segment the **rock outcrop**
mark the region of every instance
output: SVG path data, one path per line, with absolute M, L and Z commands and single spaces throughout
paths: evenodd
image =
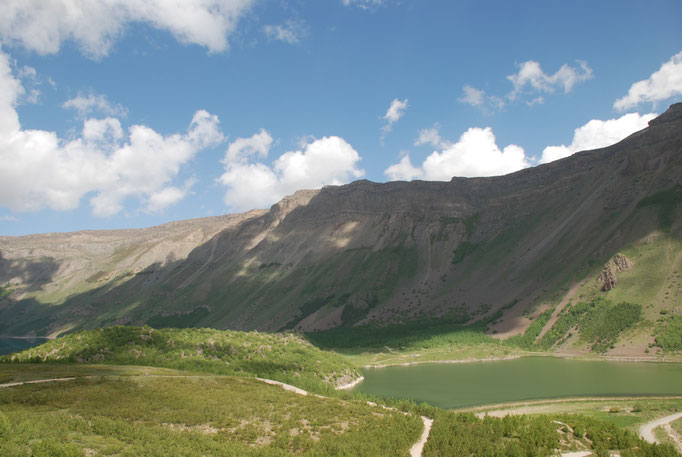
M 597 283 L 602 284 L 601 289 L 602 291 L 606 292 L 614 288 L 618 282 L 617 273 L 625 271 L 629 271 L 633 267 L 633 263 L 624 254 L 617 254 L 605 264 L 597 279 Z

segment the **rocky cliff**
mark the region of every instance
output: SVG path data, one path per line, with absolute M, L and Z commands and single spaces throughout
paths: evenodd
M 387 323 L 436 318 L 454 323 L 474 322 L 501 309 L 515 317 L 543 302 L 551 302 L 573 283 L 598 272 L 619 250 L 660 230 L 676 238 L 682 237 L 682 205 L 678 205 L 682 179 L 682 104 L 676 104 L 641 131 L 610 147 L 578 153 L 565 159 L 495 178 L 454 178 L 449 182 L 393 182 L 382 184 L 363 181 L 293 194 L 266 211 L 180 222 L 139 230 L 70 233 L 0 238 L 0 334 L 57 334 L 73 328 L 104 326 L 117 323 L 275 330 L 286 328 L 317 330 L 340 326 Z

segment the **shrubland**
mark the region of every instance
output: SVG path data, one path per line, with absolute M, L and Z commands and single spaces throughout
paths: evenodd
M 250 376 L 268 378 L 292 384 L 308 390 L 323 392 L 332 391 L 337 384 L 350 381 L 360 376 L 359 372 L 339 355 L 318 349 L 303 338 L 293 333 L 274 334 L 254 332 L 222 331 L 210 329 L 154 329 L 150 327 L 115 326 L 102 329 L 76 332 L 35 347 L 5 357 L 0 360 L 25 363 L 38 362 L 79 363 L 92 363 L 122 365 L 152 366 L 224 375 Z

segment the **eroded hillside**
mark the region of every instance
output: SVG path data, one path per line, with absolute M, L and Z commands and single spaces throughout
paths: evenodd
M 18 335 L 31 333 L 53 335 L 72 329 L 123 324 L 149 324 L 153 326 L 209 326 L 218 328 L 276 330 L 290 327 L 307 331 L 362 324 L 382 325 L 425 318 L 458 324 L 471 323 L 503 310 L 504 317 L 491 327 L 512 334 L 526 329 L 530 310 L 558 303 L 569 288 L 598 274 L 602 266 L 621 250 L 633 248 L 652 235 L 678 241 L 682 236 L 682 206 L 678 195 L 682 181 L 682 103 L 651 122 L 651 126 L 610 147 L 578 153 L 565 159 L 497 178 L 454 178 L 449 182 L 393 182 L 382 184 L 363 181 L 293 194 L 266 211 L 183 222 L 136 231 L 85 232 L 0 238 L 0 296 L 0 333 Z M 675 252 L 660 262 L 678 262 Z M 674 310 L 680 307 L 679 294 L 669 307 Z

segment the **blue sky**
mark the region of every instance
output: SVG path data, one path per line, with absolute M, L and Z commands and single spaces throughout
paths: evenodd
M 682 2 L 592 1 L 313 0 L 187 0 L 183 2 L 116 0 L 110 2 L 9 0 L 0 4 L 0 236 L 88 229 L 145 227 L 173 220 L 266 208 L 294 190 L 366 179 L 379 182 L 398 179 L 448 180 L 453 176 L 496 176 L 612 143 L 641 128 L 655 115 L 682 98 Z

